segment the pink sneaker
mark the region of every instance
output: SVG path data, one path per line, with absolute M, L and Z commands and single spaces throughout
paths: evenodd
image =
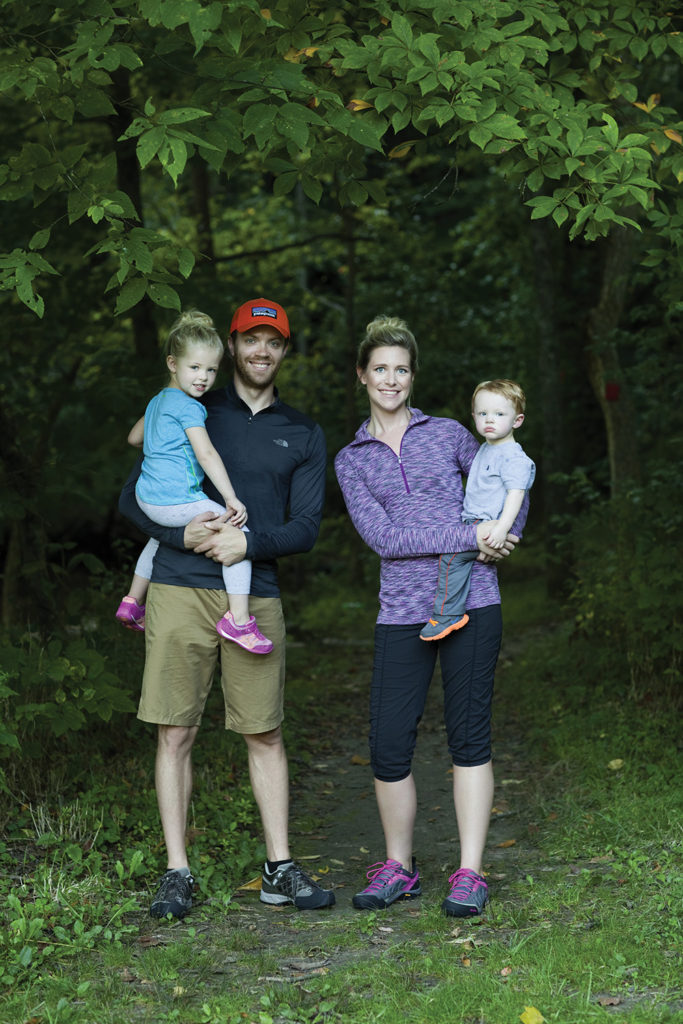
M 135 631 L 144 631 L 145 605 L 139 605 L 131 596 L 126 596 L 122 600 L 116 613 L 116 619 L 122 623 L 125 627 Z
M 232 613 L 228 611 L 224 617 L 217 623 L 216 628 L 219 635 L 234 642 L 247 651 L 256 654 L 269 654 L 273 648 L 273 643 L 261 634 L 256 623 L 255 617 L 251 616 L 246 624 L 240 625 L 235 623 Z

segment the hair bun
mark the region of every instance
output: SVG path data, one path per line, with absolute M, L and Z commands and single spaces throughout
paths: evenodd
M 195 309 L 190 309 L 181 313 L 174 326 L 179 327 L 201 326 L 210 329 L 214 327 L 214 323 L 211 317 L 207 314 Z

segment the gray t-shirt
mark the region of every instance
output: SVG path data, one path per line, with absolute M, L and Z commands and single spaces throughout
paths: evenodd
M 463 520 L 492 520 L 498 518 L 503 508 L 508 490 L 514 489 L 529 491 L 535 479 L 535 464 L 525 453 L 520 444 L 512 440 L 497 445 L 484 442 L 480 447 L 472 464 L 468 477 L 462 513 Z

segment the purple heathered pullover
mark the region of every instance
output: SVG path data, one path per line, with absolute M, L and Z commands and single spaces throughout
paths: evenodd
M 463 481 L 480 446 L 470 432 L 455 420 L 430 417 L 412 408 L 412 417 L 401 442 L 400 457 L 387 445 L 368 433 L 366 420 L 360 427 L 353 442 L 340 451 L 335 460 L 335 470 L 353 524 L 367 545 L 380 556 L 380 610 L 377 621 L 386 624 L 415 624 L 425 622 L 432 613 L 438 575 L 438 557 L 441 553 L 477 549 L 476 526 L 462 525 Z M 500 603 L 496 565 L 474 562 L 467 608 L 475 609 Z M 519 536 L 526 520 L 528 501 L 527 497 L 511 531 Z

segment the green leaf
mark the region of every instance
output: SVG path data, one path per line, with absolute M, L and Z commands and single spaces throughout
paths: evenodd
M 119 293 L 114 311 L 117 315 L 124 312 L 136 305 L 144 297 L 147 282 L 144 277 L 138 276 L 126 282 Z
M 179 271 L 184 278 L 189 278 L 195 265 L 195 258 L 193 253 L 188 248 L 182 247 L 178 254 L 178 267 Z
M 201 109 L 200 108 L 177 108 L 165 111 L 159 116 L 158 120 L 160 124 L 173 125 L 187 122 L 210 116 L 209 112 Z
M 90 205 L 90 198 L 80 189 L 74 188 L 68 193 L 67 206 L 69 224 L 73 223 L 86 213 Z
M 289 193 L 294 189 L 299 179 L 299 175 L 297 171 L 289 171 L 279 175 L 275 179 L 273 186 L 273 193 L 277 196 L 281 196 Z
M 531 219 L 537 219 L 548 216 L 552 213 L 558 205 L 557 198 L 546 196 L 540 196 L 527 201 L 525 205 L 532 207 Z
M 158 152 L 166 138 L 166 134 L 163 128 L 159 127 L 155 127 L 141 135 L 137 143 L 136 149 L 138 160 L 141 168 L 146 167 Z
M 410 48 L 413 42 L 413 33 L 408 19 L 402 15 L 396 13 L 391 20 L 391 27 L 396 38 L 406 46 Z
M 317 204 L 323 196 L 323 187 L 321 182 L 308 174 L 304 174 L 301 179 L 303 191 L 311 200 Z
M 492 132 L 480 125 L 476 125 L 470 129 L 469 128 L 468 134 L 471 142 L 483 150 L 492 137 Z
M 379 152 L 382 151 L 381 139 L 382 131 L 382 124 L 374 123 L 361 115 L 360 117 L 354 117 L 351 122 L 348 131 L 348 135 L 355 141 L 361 145 Z
M 180 300 L 176 291 L 169 285 L 160 282 L 150 283 L 147 287 L 147 292 L 154 303 L 165 308 L 180 310 L 181 306 Z
M 34 250 L 44 248 L 50 237 L 50 228 L 47 229 L 39 230 L 31 237 L 29 244 L 29 248 Z
M 559 227 L 565 222 L 568 217 L 568 211 L 566 207 L 560 205 L 553 211 L 552 215 L 553 219 L 558 226 Z
M 612 148 L 616 148 L 618 143 L 619 130 L 615 120 L 609 113 L 604 113 L 602 119 L 605 123 L 605 127 L 601 129 L 602 134 L 605 137 Z

